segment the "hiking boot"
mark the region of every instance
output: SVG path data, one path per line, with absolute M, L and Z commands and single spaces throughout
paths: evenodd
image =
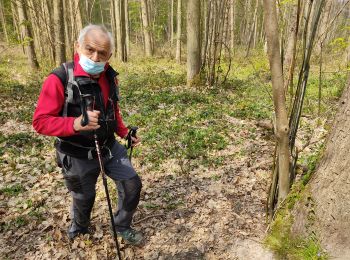
M 125 243 L 137 246 L 141 245 L 143 241 L 143 237 L 142 233 L 131 228 L 128 229 L 124 231 L 119 231 L 117 232 L 118 236 L 122 237 L 125 242 Z
M 74 222 L 72 222 L 68 230 L 67 229 L 67 234 L 69 238 L 71 241 L 75 239 L 74 238 L 80 235 L 82 235 L 89 234 L 90 232 L 88 228 L 89 227 L 81 227 Z

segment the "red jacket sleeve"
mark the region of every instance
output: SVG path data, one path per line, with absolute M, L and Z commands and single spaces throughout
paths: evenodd
M 119 105 L 118 104 L 116 105 L 115 114 L 117 122 L 117 132 L 116 130 L 117 135 L 121 137 L 122 138 L 126 137 L 128 133 L 128 129 L 125 125 L 122 119 L 122 117 L 120 111 Z
M 73 127 L 75 117 L 61 117 L 60 114 L 63 108 L 64 104 L 64 88 L 59 78 L 55 74 L 50 74 L 44 82 L 42 88 L 34 114 L 32 123 L 35 130 L 39 133 L 44 135 L 53 136 L 70 136 L 75 134 Z

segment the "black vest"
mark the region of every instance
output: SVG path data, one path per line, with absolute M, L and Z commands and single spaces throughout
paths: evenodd
M 82 113 L 82 97 L 85 95 L 91 95 L 93 99 L 93 109 L 100 111 L 99 123 L 100 127 L 96 132 L 100 146 L 104 150 L 104 148 L 109 148 L 114 144 L 115 140 L 114 134 L 117 128 L 117 122 L 115 116 L 115 110 L 118 100 L 118 87 L 116 84 L 115 78 L 118 74 L 112 67 L 108 67 L 105 73 L 109 84 L 109 90 L 107 106 L 104 106 L 102 91 L 97 81 L 88 77 L 74 77 L 73 73 L 74 63 L 71 62 L 63 64 L 51 73 L 59 77 L 64 87 L 65 99 L 64 106 L 60 114 L 64 117 L 79 117 Z M 81 131 L 77 135 L 66 137 L 59 137 L 55 144 L 56 148 L 61 152 L 74 157 L 85 158 L 92 158 L 95 153 L 95 143 L 93 135 L 94 131 Z

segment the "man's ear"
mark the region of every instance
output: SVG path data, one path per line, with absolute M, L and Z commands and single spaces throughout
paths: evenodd
M 108 58 L 108 61 L 112 56 L 112 52 L 111 52 Z

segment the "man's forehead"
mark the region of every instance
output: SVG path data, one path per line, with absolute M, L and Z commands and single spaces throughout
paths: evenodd
M 107 33 L 103 32 L 104 31 L 94 29 L 87 32 L 85 36 L 83 41 L 87 44 L 87 43 L 92 42 L 99 42 L 105 44 L 110 45 L 110 39 Z

